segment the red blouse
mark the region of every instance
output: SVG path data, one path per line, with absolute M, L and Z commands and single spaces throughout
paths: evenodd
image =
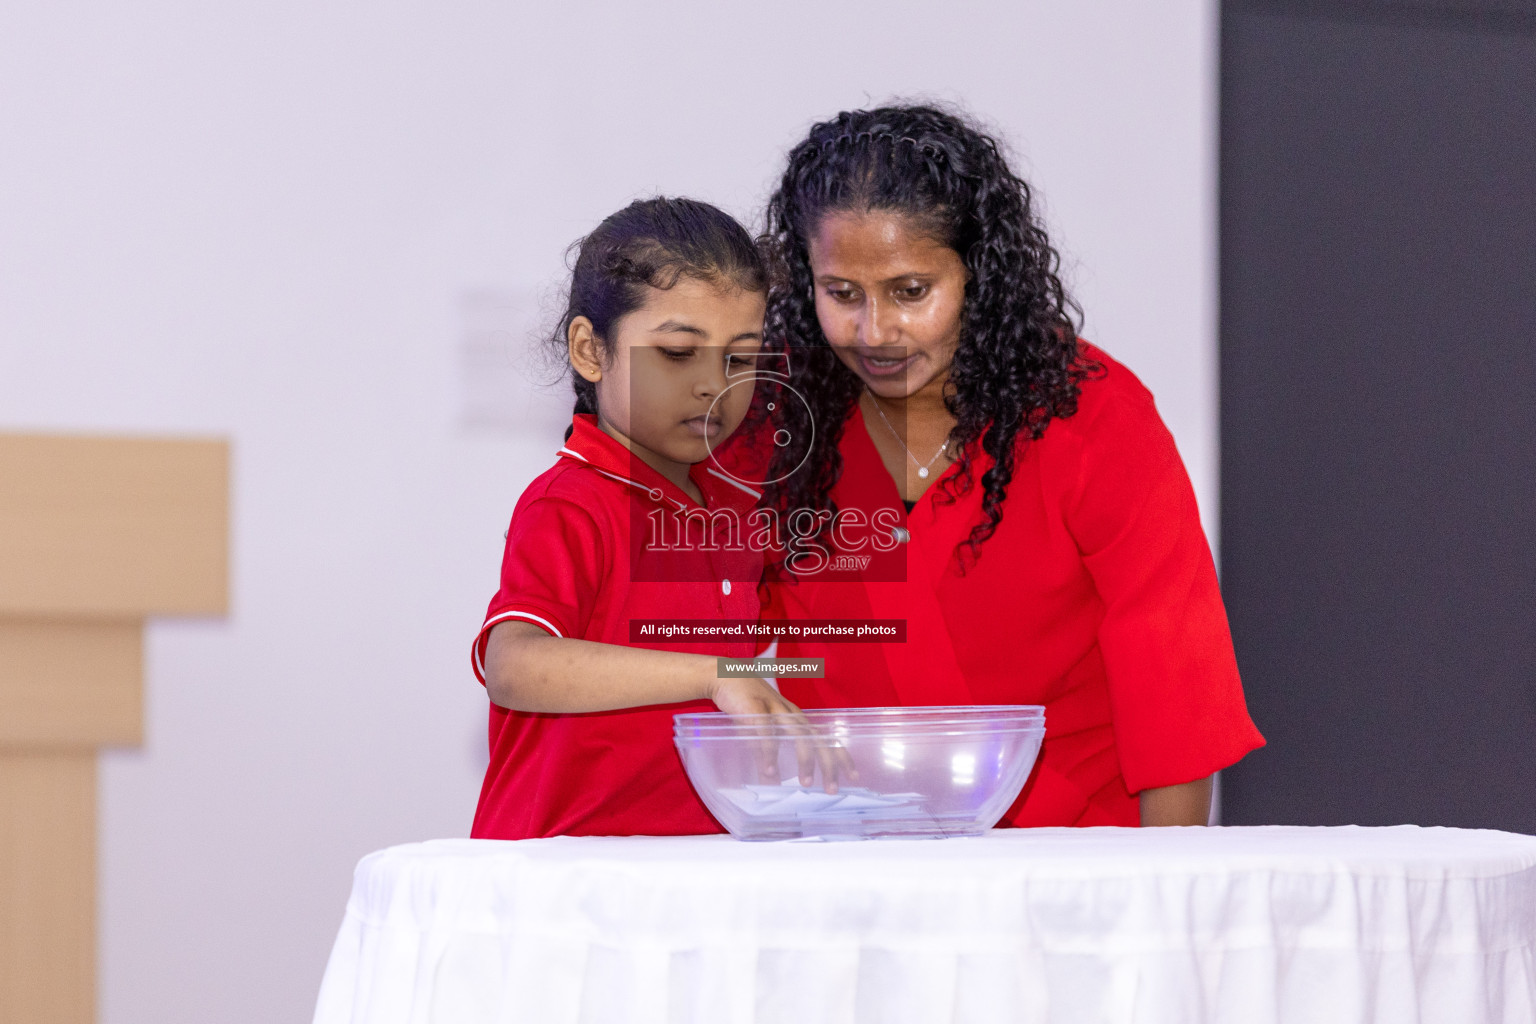
M 862 572 L 829 571 L 772 587 L 773 615 L 791 618 L 906 619 L 906 643 L 780 642 L 780 656 L 826 658 L 824 680 L 784 679 L 783 693 L 805 707 L 966 704 L 1044 704 L 1047 734 L 1036 769 L 1001 825 L 1139 825 L 1138 791 L 1196 780 L 1229 765 L 1264 742 L 1247 713 L 1212 558 L 1186 471 L 1148 391 L 1130 371 L 1090 347 L 1107 373 L 1083 383 L 1077 414 L 1052 421 L 1040 441 L 1021 442 L 1000 525 L 962 575 L 954 550 L 982 518 L 980 478 L 992 461 L 978 451 L 973 466 L 975 485 L 951 504 L 941 499 L 941 484 L 955 476 L 953 467 L 934 482 L 907 514 L 856 407 L 839 443 L 844 469 L 832 495 L 839 509 L 860 508 L 865 522 L 899 520 L 908 539 L 888 554 L 869 547 L 872 560 Z
M 485 646 L 491 628 L 508 619 L 531 622 L 553 635 L 620 645 L 748 658 L 757 646 L 751 641 L 693 644 L 635 641 L 630 630 L 631 619 L 758 619 L 762 553 L 732 546 L 695 544 L 691 551 L 649 544 L 649 530 L 658 514 L 670 515 L 671 538 L 684 526 L 705 528 L 687 513 L 731 509 L 739 517 L 759 496 L 701 462 L 689 474 L 707 501 L 703 508 L 600 429 L 592 416 L 580 414 L 556 465 L 530 484 L 518 501 L 507 537 L 500 584 L 472 650 L 475 673 L 483 683 Z M 703 701 L 588 714 L 534 714 L 489 707 L 490 759 L 471 833 L 474 838 L 518 839 L 559 835 L 678 835 L 722 832 L 688 782 L 672 740 L 673 713 L 715 710 Z

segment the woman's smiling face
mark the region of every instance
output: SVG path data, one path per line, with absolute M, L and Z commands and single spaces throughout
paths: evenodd
M 838 356 L 879 397 L 900 400 L 929 389 L 941 393 L 959 342 L 966 284 L 970 275 L 958 252 L 919 229 L 911 218 L 893 211 L 831 212 L 822 218 L 808 241 L 817 316 L 823 332 Z

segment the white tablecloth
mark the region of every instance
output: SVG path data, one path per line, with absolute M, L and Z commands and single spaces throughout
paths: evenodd
M 362 860 L 320 993 L 315 1024 L 663 1022 L 837 1024 L 1056 1022 L 1292 1024 L 1536 1024 L 1536 837 L 1497 832 L 1404 826 L 1391 828 L 1042 829 L 998 831 L 970 840 L 747 844 L 725 837 L 556 839 L 514 842 L 443 840 L 386 849 Z

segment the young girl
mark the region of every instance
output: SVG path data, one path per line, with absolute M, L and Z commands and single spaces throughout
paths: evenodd
M 718 678 L 716 656 L 751 657 L 755 648 L 750 638 L 709 644 L 652 642 L 641 633 L 646 619 L 757 620 L 762 555 L 728 539 L 698 544 L 703 533 L 745 519 L 758 495 L 711 465 L 710 453 L 738 427 L 752 402 L 751 364 L 761 344 L 766 287 L 764 267 L 750 236 L 731 217 L 701 201 L 659 198 L 635 203 L 604 220 L 579 246 L 566 309 L 555 341 L 569 358 L 576 399 L 574 419 L 555 465 L 526 488 L 512 517 L 497 591 L 473 649 L 474 668 L 491 698 L 489 733 L 491 756 L 472 830 L 473 837 L 509 839 L 563 835 L 693 834 L 721 831 L 688 783 L 672 741 L 672 714 L 715 708 L 736 713 L 796 713 L 762 678 Z M 686 529 L 697 543 L 679 544 Z

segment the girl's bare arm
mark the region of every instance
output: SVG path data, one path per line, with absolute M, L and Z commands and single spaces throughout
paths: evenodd
M 737 714 L 766 713 L 794 713 L 797 709 L 760 678 L 719 678 L 715 656 L 643 649 L 552 636 L 532 623 L 510 620 L 495 625 L 488 638 L 485 661 L 486 688 L 492 702 L 509 710 L 549 713 L 581 713 L 710 699 L 722 710 Z
M 510 710 L 547 713 L 594 712 L 705 699 L 713 701 L 720 710 L 733 714 L 784 714 L 803 720 L 800 710 L 760 677 L 719 678 L 717 659 L 712 656 L 642 649 L 552 636 L 533 624 L 512 620 L 496 624 L 488 638 L 485 662 L 487 692 L 493 702 Z M 802 785 L 812 784 L 814 767 L 819 761 L 827 793 L 837 792 L 839 778 L 856 779 L 858 775 L 845 750 L 832 743 L 815 741 L 808 730 L 792 743 Z M 760 782 L 780 783 L 776 742 L 769 740 L 761 744 Z

